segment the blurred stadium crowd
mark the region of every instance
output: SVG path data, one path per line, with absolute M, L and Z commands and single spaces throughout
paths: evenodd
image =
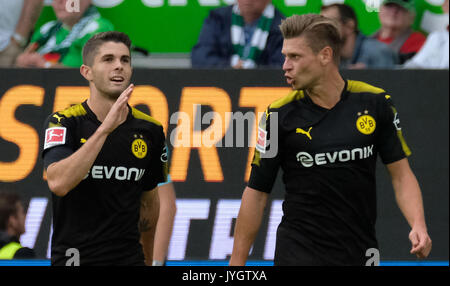
M 20 0 L 16 1 L 0 0 L 0 67 L 45 68 L 79 67 L 82 63 L 81 54 L 84 43 L 93 35 L 99 32 L 121 29 L 114 25 L 114 19 L 108 19 L 97 8 L 93 0 Z M 190 53 L 183 54 L 171 53 L 148 55 L 152 52 L 134 45 L 133 64 L 138 67 L 207 68 L 281 68 L 284 60 L 281 54 L 282 38 L 278 26 L 285 17 L 270 0 L 237 0 L 235 4 L 212 9 L 204 21 L 197 41 Z M 322 1 L 321 14 L 334 19 L 340 24 L 342 37 L 341 67 L 346 69 L 403 68 L 448 69 L 449 65 L 449 42 L 448 25 L 443 29 L 430 30 L 428 34 L 412 29 L 416 13 L 416 0 L 380 0 L 378 10 L 380 29 L 371 35 L 364 35 L 360 30 L 360 20 L 352 7 L 339 0 L 336 1 Z M 40 18 L 44 5 L 51 5 L 57 18 L 37 26 L 36 22 Z M 448 0 L 437 1 L 442 4 L 443 15 L 448 18 Z M 133 43 L 140 40 L 132 38 Z

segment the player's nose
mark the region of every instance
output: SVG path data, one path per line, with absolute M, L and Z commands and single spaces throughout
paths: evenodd
M 114 62 L 114 66 L 113 66 L 115 70 L 123 70 L 124 66 L 124 64 L 120 59 L 120 58 L 116 59 Z
M 286 57 L 284 61 L 282 69 L 285 71 L 291 70 L 292 69 L 292 65 L 288 58 Z

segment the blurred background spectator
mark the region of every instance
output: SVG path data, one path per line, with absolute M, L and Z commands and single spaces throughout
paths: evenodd
M 357 17 L 352 7 L 345 4 L 333 4 L 321 7 L 321 14 L 326 17 L 336 20 L 340 25 L 342 38 L 341 61 L 340 67 L 348 69 L 381 68 L 393 68 L 397 62 L 396 55 L 387 45 L 376 40 L 368 37 L 359 32 Z
M 411 59 L 406 62 L 404 66 L 406 68 L 413 68 L 436 69 L 449 69 L 449 29 L 448 24 L 446 29 L 440 31 L 436 31 L 429 34 L 425 43 L 417 54 Z M 448 18 L 449 8 L 449 0 L 445 0 L 442 8 L 444 12 Z
M 283 39 L 280 31 L 278 27 L 284 17 L 272 4 L 270 0 L 237 0 L 237 4 L 212 10 L 204 23 L 199 36 L 198 42 L 193 48 L 191 54 L 192 65 L 195 69 L 199 67 L 240 68 L 271 67 L 281 67 L 284 60 L 281 53 Z
M 16 66 L 21 67 L 35 67 L 39 68 L 60 67 L 80 67 L 82 64 L 82 48 L 89 38 L 96 33 L 114 30 L 113 25 L 107 20 L 101 16 L 95 7 L 91 4 L 91 0 L 79 0 L 79 7 L 71 7 L 65 3 L 69 0 L 53 0 L 52 4 L 57 20 L 46 23 L 39 28 L 32 36 L 30 45 L 26 48 L 24 52 L 17 57 Z
M 28 42 L 29 36 L 39 16 L 43 6 L 43 0 L 0 0 L 0 67 L 12 67 L 17 56 L 21 53 Z
M 381 26 L 380 30 L 373 37 L 381 42 L 386 43 L 394 52 L 398 54 L 399 64 L 403 64 L 407 60 L 413 57 L 420 49 L 427 38 L 422 33 L 412 30 L 412 26 L 415 18 L 415 9 L 414 0 L 384 0 L 380 8 L 379 15 Z
M 25 213 L 23 204 L 18 194 L 12 192 L 0 191 L 0 259 L 28 259 L 35 258 L 35 254 L 33 250 L 29 248 L 20 246 L 20 237 L 25 231 Z

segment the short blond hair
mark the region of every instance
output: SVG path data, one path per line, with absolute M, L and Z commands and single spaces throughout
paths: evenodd
M 316 54 L 328 45 L 333 51 L 333 56 L 334 62 L 338 65 L 340 61 L 340 56 L 342 41 L 339 30 L 339 25 L 335 20 L 327 18 L 318 14 L 306 14 L 302 15 L 294 15 L 282 21 L 281 25 L 279 26 L 285 40 L 302 36 L 306 39 L 309 45 Z

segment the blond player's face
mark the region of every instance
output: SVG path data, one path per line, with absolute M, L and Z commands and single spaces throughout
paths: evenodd
M 99 47 L 94 59 L 91 69 L 92 71 L 92 81 L 97 90 L 111 98 L 116 99 L 129 85 L 132 73 L 130 52 L 127 46 L 122 43 L 110 42 L 106 42 Z
M 283 65 L 283 68 L 287 82 L 295 90 L 312 88 L 318 81 L 323 70 L 319 59 L 319 55 L 315 53 L 308 44 L 305 38 L 302 36 L 284 40 L 283 44 L 282 53 L 285 57 L 285 61 Z

